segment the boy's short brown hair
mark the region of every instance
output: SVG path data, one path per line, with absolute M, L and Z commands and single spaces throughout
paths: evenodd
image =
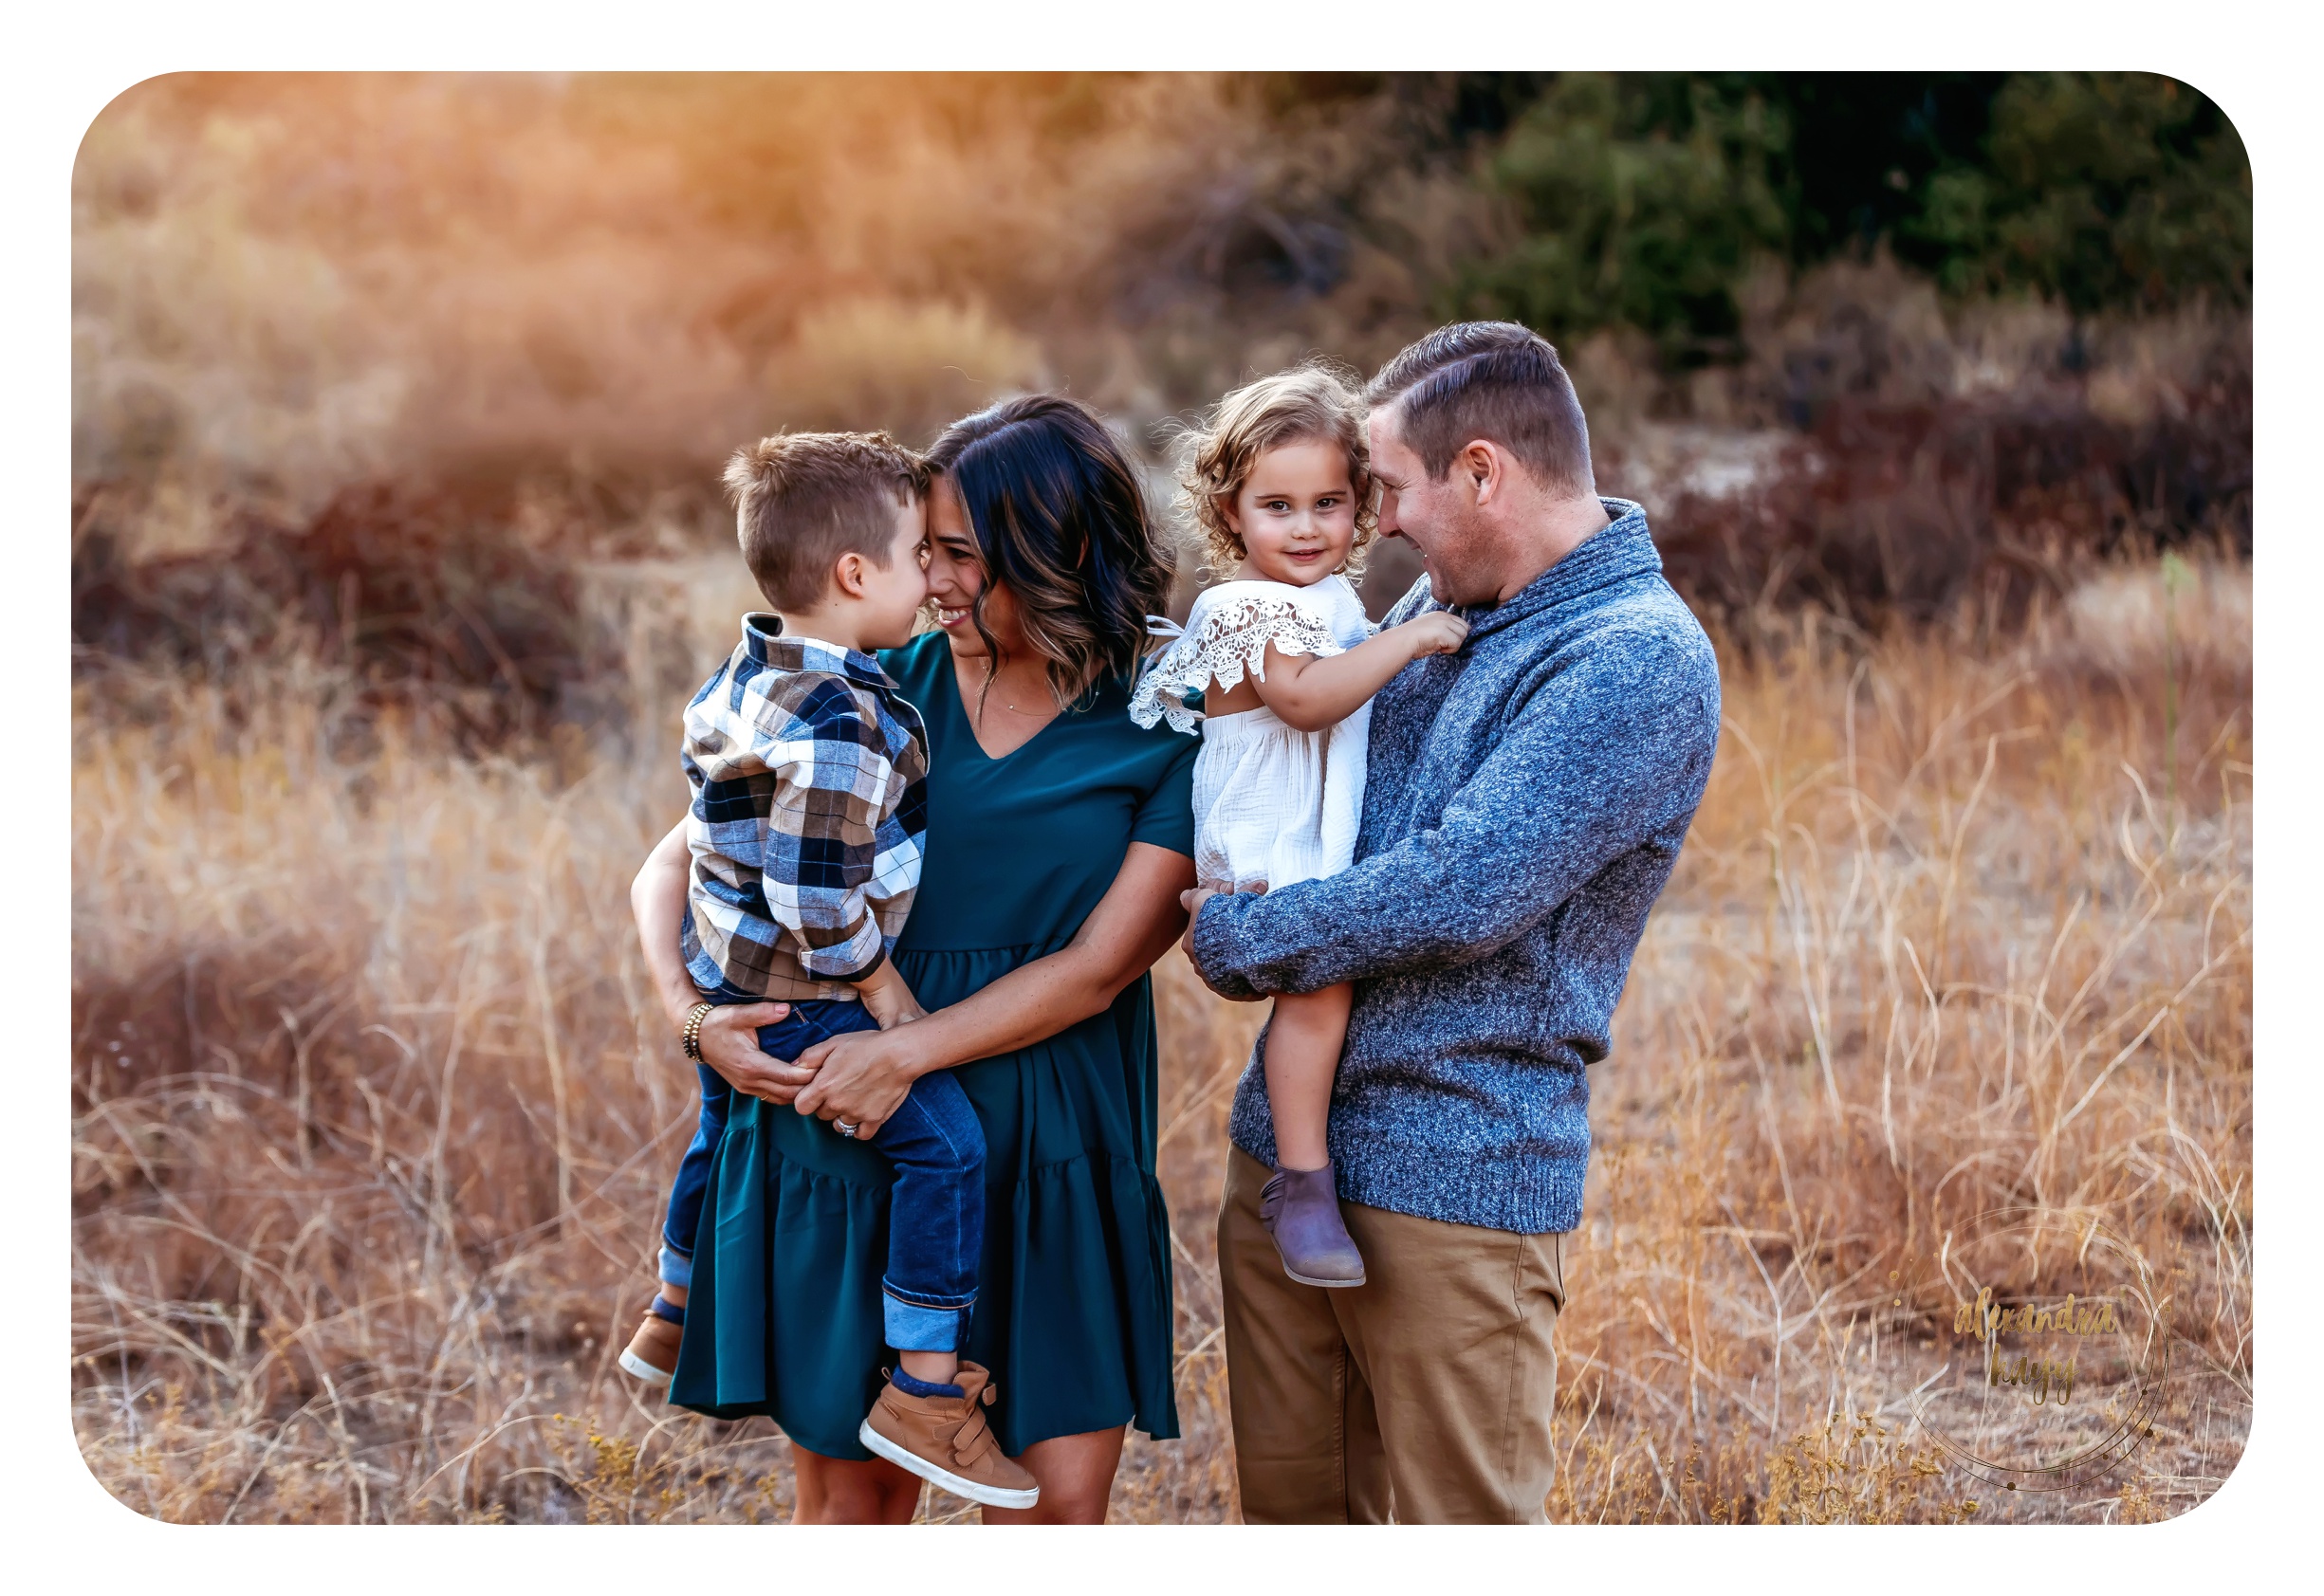
M 884 431 L 777 433 L 734 452 L 723 476 L 737 511 L 738 541 L 745 560 L 764 596 L 776 608 L 804 609 L 822 597 L 837 560 L 855 552 L 887 568 L 897 509 L 926 496 L 929 477 L 921 458 Z

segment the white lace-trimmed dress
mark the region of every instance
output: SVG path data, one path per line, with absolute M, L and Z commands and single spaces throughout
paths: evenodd
M 1197 877 L 1205 885 L 1237 890 L 1272 890 L 1337 872 L 1350 865 L 1362 805 L 1370 703 L 1324 732 L 1298 731 L 1266 707 L 1209 717 L 1183 702 L 1188 694 L 1239 686 L 1246 673 L 1263 681 L 1265 651 L 1271 642 L 1280 653 L 1329 657 L 1362 643 L 1374 631 L 1351 584 L 1337 574 L 1305 588 L 1263 579 L 1217 584 L 1198 596 L 1184 629 L 1150 667 L 1131 698 L 1131 714 L 1142 727 L 1167 718 L 1173 729 L 1203 737 L 1192 779 Z

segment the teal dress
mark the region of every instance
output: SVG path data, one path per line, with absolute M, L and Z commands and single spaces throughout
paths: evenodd
M 1150 978 L 1140 977 L 1102 1013 L 1014 1053 L 956 1068 L 987 1143 L 986 1237 L 967 1357 L 989 1368 L 1000 1390 L 993 1429 L 1010 1455 L 1040 1440 L 1132 1423 L 1156 1439 L 1176 1439 L 1171 1255 L 1166 1206 L 1156 1178 L 1157 1053 Z M 931 1011 L 958 1002 L 1017 967 L 1064 947 L 1115 880 L 1132 841 L 1192 854 L 1192 739 L 1132 722 L 1123 683 L 1108 683 L 1089 706 L 1060 715 L 1020 749 L 996 761 L 974 740 L 944 636 L 931 633 L 881 658 L 928 725 L 930 822 L 922 884 L 893 958 L 922 1004 Z M 830 1458 L 866 1458 L 856 1436 L 888 1362 L 880 1302 L 892 1167 L 880 1153 L 785 1107 L 737 1097 L 711 1175 L 671 1402 L 717 1418 L 769 1415 L 796 1443 Z

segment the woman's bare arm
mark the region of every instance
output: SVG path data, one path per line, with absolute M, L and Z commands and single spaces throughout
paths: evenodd
M 1350 651 L 1331 655 L 1283 654 L 1270 642 L 1264 654 L 1264 679 L 1253 675 L 1244 686 L 1286 724 L 1300 731 L 1322 731 L 1338 723 L 1373 697 L 1411 661 L 1423 655 L 1456 651 L 1466 635 L 1467 623 L 1446 611 L 1431 611 L 1395 627 L 1386 629 Z M 1220 705 L 1221 712 L 1233 713 L 1235 693 Z
M 814 1082 L 798 1094 L 798 1111 L 861 1123 L 867 1135 L 896 1108 L 918 1074 L 1005 1054 L 1052 1036 L 1103 1010 L 1171 946 L 1187 922 L 1178 897 L 1195 882 L 1190 857 L 1152 844 L 1132 842 L 1115 881 L 1067 947 L 1012 971 L 963 1000 L 893 1031 L 851 1033 L 809 1048 L 797 1062 L 815 1071 Z
M 680 937 L 687 901 L 690 858 L 683 819 L 652 850 L 633 883 L 630 900 L 649 977 L 673 1033 L 682 1035 L 689 1014 L 702 1000 L 680 956 Z M 788 1004 L 719 1005 L 706 1016 L 697 1039 L 704 1060 L 741 1093 L 786 1103 L 811 1077 L 812 1072 L 777 1060 L 758 1049 L 756 1028 L 775 1023 L 789 1015 Z

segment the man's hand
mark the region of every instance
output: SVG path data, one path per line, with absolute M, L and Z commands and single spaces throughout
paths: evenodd
M 1219 895 L 1218 890 L 1208 887 L 1199 886 L 1180 893 L 1180 903 L 1189 915 L 1188 925 L 1180 940 L 1181 948 L 1190 963 L 1194 963 L 1194 936 L 1203 906 L 1212 897 Z
M 1201 976 L 1200 964 L 1194 959 L 1194 935 L 1204 905 L 1211 898 L 1222 895 L 1218 889 L 1199 887 L 1182 892 L 1180 902 L 1189 914 L 1188 926 L 1180 940 L 1180 945 L 1189 962 Z M 1244 996 L 1218 994 L 1236 1001 L 1260 1001 L 1264 995 L 1253 994 Z

